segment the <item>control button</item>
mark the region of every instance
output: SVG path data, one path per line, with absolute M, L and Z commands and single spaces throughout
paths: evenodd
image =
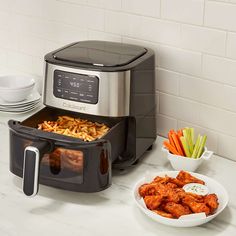
M 91 91 L 93 90 L 93 86 L 92 85 L 88 85 L 88 91 L 92 92 Z
M 70 96 L 69 98 L 70 100 L 79 101 L 79 98 L 77 97 L 72 97 Z
M 59 79 L 57 81 L 57 87 L 61 87 L 62 85 L 62 81 L 63 80 Z
M 56 88 L 57 93 L 61 94 L 63 91 L 61 88 Z
M 90 98 L 94 98 L 93 94 L 86 94 L 86 97 Z
M 80 99 L 81 102 L 85 102 L 90 103 L 92 101 L 85 99 Z
M 96 81 L 88 79 L 87 82 L 90 83 L 94 83 Z
M 79 95 L 79 93 L 78 92 L 70 91 L 70 94 L 73 95 Z
M 84 97 L 86 95 L 83 93 L 79 93 L 80 98 L 81 97 Z

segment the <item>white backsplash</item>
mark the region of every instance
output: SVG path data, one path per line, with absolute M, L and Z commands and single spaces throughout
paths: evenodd
M 236 154 L 234 148 L 236 144 L 236 0 L 209 1 L 205 0 L 0 0 L 0 69 L 16 70 L 43 78 L 43 56 L 48 52 L 73 41 L 93 39 L 116 41 L 143 45 L 154 49 L 156 53 L 157 110 L 158 110 L 157 120 L 158 134 L 165 136 L 170 128 L 175 129 L 186 126 L 194 126 L 197 131 L 208 134 L 208 148 L 223 156 L 236 160 Z

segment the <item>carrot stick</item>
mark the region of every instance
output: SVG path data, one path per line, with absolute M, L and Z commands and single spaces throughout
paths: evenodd
M 163 144 L 170 152 L 176 155 L 180 155 L 176 149 L 167 141 L 164 141 Z
M 184 156 L 183 152 L 180 145 L 178 140 L 177 135 L 176 133 L 173 133 L 172 136 L 173 139 L 177 150 L 178 152 L 179 154 L 180 152 L 180 155 Z
M 169 131 L 168 136 L 170 144 L 174 147 L 175 147 L 174 141 L 171 135 L 172 133 L 173 132 Z
M 186 154 L 183 146 L 179 136 L 177 136 L 181 149 L 183 153 L 183 157 L 184 155 L 186 158 Z M 182 136 L 181 135 L 181 137 L 182 137 Z
M 181 129 L 180 128 L 177 132 L 177 137 L 181 148 L 184 155 L 185 157 L 186 155 L 184 149 L 184 148 L 180 139 L 183 135 L 183 130 Z
M 168 132 L 171 134 L 175 133 L 175 131 L 176 130 L 172 129 Z
M 182 129 L 181 129 L 177 131 L 177 134 L 179 137 L 183 136 L 183 132 Z

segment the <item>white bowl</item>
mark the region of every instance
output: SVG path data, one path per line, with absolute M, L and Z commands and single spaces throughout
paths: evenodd
M 134 187 L 133 196 L 136 204 L 143 213 L 152 219 L 162 224 L 177 227 L 191 227 L 201 225 L 206 223 L 213 219 L 223 211 L 228 204 L 229 198 L 228 194 L 224 187 L 219 183 L 213 179 L 203 175 L 195 173 L 190 173 L 191 175 L 204 181 L 209 190 L 209 193 L 214 193 L 218 195 L 219 206 L 215 213 L 212 215 L 207 216 L 203 213 L 194 214 L 183 216 L 178 219 L 172 219 L 161 216 L 153 212 L 147 208 L 142 197 L 139 194 L 138 190 L 141 185 L 145 183 L 151 182 L 154 178 L 154 177 L 159 176 L 163 177 L 167 175 L 174 178 L 178 175 L 179 171 L 164 171 L 166 172 L 153 173 L 149 173 L 137 182 Z
M 22 101 L 28 97 L 31 93 L 34 87 L 35 83 L 34 79 L 32 77 L 24 76 L 0 76 L 0 96 L 4 101 L 11 102 L 18 102 Z
M 204 160 L 208 160 L 212 157 L 213 153 L 212 151 L 208 151 L 206 147 L 205 146 L 204 151 L 201 157 L 194 159 L 196 158 L 182 157 L 184 156 L 175 155 L 169 152 L 166 148 L 162 147 L 162 151 L 166 152 L 167 153 L 167 157 L 170 162 L 173 169 L 178 170 L 183 170 L 193 172 L 201 165 Z

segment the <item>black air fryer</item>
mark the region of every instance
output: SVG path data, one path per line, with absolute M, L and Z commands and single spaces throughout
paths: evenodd
M 124 169 L 136 163 L 143 153 L 151 147 L 156 138 L 155 105 L 155 61 L 153 51 L 143 47 L 127 44 L 99 41 L 84 41 L 71 44 L 45 55 L 45 75 L 43 98 L 44 108 L 37 113 L 22 122 L 9 120 L 10 134 L 10 171 L 14 174 L 23 178 L 23 191 L 28 197 L 36 194 L 38 190 L 38 183 L 58 188 L 81 192 L 94 192 L 103 190 L 111 185 L 112 168 Z M 69 116 L 106 124 L 111 129 L 102 137 L 94 141 L 88 142 L 76 138 L 44 131 L 37 129 L 38 125 L 44 121 L 55 120 L 62 115 Z

